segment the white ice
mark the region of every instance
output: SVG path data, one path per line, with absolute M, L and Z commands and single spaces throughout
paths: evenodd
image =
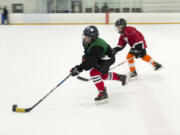
M 15 113 L 11 111 L 12 104 L 18 104 L 18 107 L 27 108 L 33 105 L 69 74 L 69 70 L 75 65 L 80 63 L 83 50 L 81 38 L 82 32 L 86 25 L 44 26 L 0 26 L 0 119 L 0 135 L 180 135 L 180 87 L 179 83 L 180 69 L 180 58 L 179 54 L 180 50 L 180 25 L 133 25 L 143 33 L 147 42 L 148 47 L 147 52 L 158 62 L 164 65 L 164 69 L 160 71 L 154 71 L 151 65 L 139 59 L 136 60 L 136 66 L 139 77 L 138 81 L 131 81 L 126 86 L 122 87 L 120 82 L 114 81 L 105 81 L 109 96 L 110 103 L 102 105 L 95 105 L 94 98 L 97 94 L 96 88 L 92 82 L 83 82 L 73 77 L 69 78 L 41 103 L 29 113 Z M 97 25 L 100 32 L 100 37 L 104 38 L 112 47 L 116 46 L 119 36 L 116 32 L 113 25 Z M 116 62 L 113 66 L 125 60 L 129 47 L 128 45 L 125 49 L 116 55 Z M 126 73 L 129 71 L 127 62 L 112 71 L 119 73 Z M 84 72 L 80 75 L 89 78 L 89 72 Z

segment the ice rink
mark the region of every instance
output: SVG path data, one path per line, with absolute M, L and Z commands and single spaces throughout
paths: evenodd
M 0 135 L 180 135 L 180 89 L 179 80 L 180 72 L 179 68 L 180 64 L 180 58 L 179 54 L 180 50 L 180 25 L 133 25 L 144 34 L 148 46 L 147 53 L 166 68 L 159 71 L 154 71 L 151 65 L 146 63 L 140 59 L 136 59 L 136 66 L 139 77 L 137 81 L 130 81 L 127 85 L 123 87 L 120 82 L 112 81 L 105 81 L 109 96 L 110 103 L 101 105 L 95 105 L 94 98 L 97 94 L 96 88 L 92 82 L 82 82 L 75 77 L 71 77 L 60 86 L 47 98 L 29 113 L 16 113 L 12 112 L 11 108 L 13 104 L 18 104 L 18 106 L 28 108 L 33 105 L 68 75 L 70 69 L 81 62 L 81 58 L 83 51 L 81 36 L 83 29 L 88 25 L 64 25 L 50 26 L 46 25 L 42 26 L 1 26 L 0 27 L 0 107 Z M 105 39 L 112 47 L 116 46 L 119 36 L 113 25 L 97 25 L 100 32 L 100 37 Z M 114 66 L 124 61 L 129 50 L 129 45 L 123 50 L 116 55 L 116 62 Z M 129 71 L 127 62 L 113 70 L 118 73 L 126 73 Z M 84 72 L 80 75 L 89 78 L 89 72 Z

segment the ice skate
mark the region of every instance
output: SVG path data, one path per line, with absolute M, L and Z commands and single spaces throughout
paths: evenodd
M 101 92 L 99 92 L 98 96 L 93 100 L 95 100 L 95 104 L 99 105 L 100 104 L 104 104 L 109 102 L 108 99 L 108 95 L 106 91 L 106 87 L 105 90 Z
M 130 80 L 137 80 L 138 79 L 138 75 L 136 71 L 136 70 L 133 71 L 128 73 L 127 78 L 128 82 Z
M 155 71 L 162 69 L 164 67 L 162 65 L 156 62 L 154 62 L 154 66 L 153 66 Z
M 117 75 L 119 76 L 119 80 L 122 82 L 122 86 L 124 86 L 126 84 L 127 80 L 127 75 Z

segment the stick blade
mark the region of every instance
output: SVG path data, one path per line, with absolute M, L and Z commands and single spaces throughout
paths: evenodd
M 84 81 L 88 81 L 91 80 L 80 76 L 77 76 L 77 79 Z
M 25 113 L 29 112 L 32 108 L 24 109 L 26 108 L 18 108 L 17 105 L 13 105 L 12 107 L 12 111 L 15 112 L 21 113 Z

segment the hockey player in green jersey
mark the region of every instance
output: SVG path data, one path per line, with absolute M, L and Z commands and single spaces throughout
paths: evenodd
M 111 65 L 115 62 L 115 58 L 113 54 L 112 55 L 112 50 L 111 48 L 103 39 L 99 38 L 99 34 L 98 30 L 96 26 L 89 26 L 85 28 L 83 32 L 83 39 L 84 55 L 83 55 L 81 64 L 77 65 L 70 70 L 72 76 L 76 76 L 77 75 L 84 70 L 86 71 L 90 70 L 90 75 L 93 82 L 98 90 L 99 93 L 95 99 L 95 101 L 102 102 L 106 101 L 106 100 L 108 97 L 107 90 L 105 86 L 104 85 L 104 81 L 102 80 L 114 80 L 121 81 L 123 86 L 124 84 L 125 86 L 127 77 L 126 75 L 121 75 L 114 72 L 109 72 L 109 69 Z

